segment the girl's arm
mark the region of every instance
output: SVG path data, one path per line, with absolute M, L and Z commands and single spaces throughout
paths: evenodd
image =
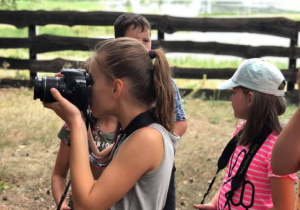
M 164 154 L 164 146 L 161 134 L 155 129 L 146 127 L 139 130 L 133 134 L 119 150 L 111 162 L 103 172 L 100 178 L 95 183 L 87 168 L 88 164 L 88 160 L 85 149 L 82 144 L 83 140 L 79 139 L 79 135 L 71 135 L 72 142 L 71 153 L 71 165 L 72 191 L 76 209 L 107 209 L 113 205 L 125 195 L 130 190 L 143 174 L 153 171 L 160 165 Z M 72 127 L 71 130 L 75 132 L 80 130 Z M 82 136 L 83 139 L 84 134 Z
M 61 197 L 65 189 L 66 185 L 66 178 L 69 168 L 69 161 L 70 149 L 68 145 L 67 145 L 63 142 L 61 142 L 59 150 L 57 156 L 56 161 L 52 175 L 51 179 L 51 183 L 52 193 L 56 204 L 57 206 L 60 201 Z M 62 209 L 71 209 L 71 208 L 67 206 L 67 204 L 66 200 L 65 200 L 62 205 Z
M 111 152 L 113 145 L 113 144 L 109 146 L 100 152 L 99 153 L 99 157 L 104 157 L 102 158 L 97 160 L 98 162 L 103 163 L 107 162 L 109 159 L 109 153 Z M 96 167 L 95 166 L 91 164 L 91 168 L 92 172 L 93 175 L 95 180 L 96 180 L 100 177 L 102 173 L 105 169 L 107 167 L 100 167 L 102 168 Z
M 113 146 L 113 144 L 112 144 L 100 152 L 97 147 L 94 141 L 93 135 L 92 134 L 91 129 L 89 126 L 88 134 L 88 138 L 90 147 L 91 147 L 93 152 L 96 156 L 101 157 L 101 162 L 106 162 L 108 160 L 108 156 Z
M 289 177 L 274 177 L 270 178 L 270 179 L 272 195 L 272 199 L 274 206 L 271 210 L 293 210 L 294 208 L 294 203 L 295 195 L 294 188 L 294 184 L 293 180 Z
M 95 182 L 92 175 L 89 163 L 88 148 L 87 133 L 84 122 L 78 109 L 72 104 L 60 95 L 56 89 L 51 88 L 51 93 L 58 102 L 44 105 L 49 108 L 54 110 L 69 126 L 71 131 L 71 146 L 70 163 L 72 186 L 72 193 L 75 203 L 75 208 L 78 210 L 87 209 L 91 210 L 96 209 L 108 209 L 125 195 L 139 179 L 144 174 L 153 171 L 159 167 L 164 155 L 164 145 L 161 133 L 153 128 L 145 127 L 135 132 L 122 146 L 114 157 L 112 161 L 104 171 L 99 179 Z
M 271 162 L 272 170 L 275 174 L 282 175 L 294 173 L 300 169 L 300 109 L 299 107 L 283 130 L 278 137 L 275 143 L 272 154 Z
M 101 159 L 97 159 L 98 162 L 103 163 L 107 162 L 109 158 L 109 153 L 111 152 L 113 145 L 114 144 L 112 144 L 100 152 L 97 147 L 94 141 L 94 139 L 90 128 L 89 126 L 88 135 L 88 139 L 90 148 L 91 146 L 92 151 L 96 156 L 100 158 Z M 100 177 L 102 173 L 105 168 L 106 167 L 98 168 L 100 167 L 96 167 L 91 164 L 90 165 L 91 169 L 95 180 L 99 178 Z
M 174 133 L 179 136 L 181 137 L 186 132 L 187 128 L 187 120 L 182 120 L 184 121 L 178 121 L 174 122 Z

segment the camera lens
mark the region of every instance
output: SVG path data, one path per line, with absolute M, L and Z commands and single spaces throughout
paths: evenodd
M 35 77 L 34 84 L 34 100 L 35 100 L 39 98 L 41 98 L 43 90 L 42 92 L 42 79 L 37 77 Z
M 40 98 L 40 100 L 47 103 L 54 102 L 56 101 L 53 97 L 50 91 L 50 90 L 52 87 L 58 89 L 59 92 L 63 95 L 64 95 L 66 87 L 66 85 L 64 81 L 64 78 L 58 77 L 48 77 L 44 76 L 41 78 L 35 78 L 34 87 L 34 98 L 35 100 L 39 98 Z

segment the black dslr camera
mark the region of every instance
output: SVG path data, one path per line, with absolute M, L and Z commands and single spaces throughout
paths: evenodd
M 60 73 L 64 75 L 64 77 L 58 77 L 44 76 L 40 78 L 36 77 L 34 83 L 34 100 L 39 99 L 44 102 L 47 103 L 55 102 L 55 100 L 50 92 L 50 88 L 55 88 L 59 91 L 61 95 L 77 107 L 82 111 L 86 111 L 88 108 L 90 96 L 89 87 L 92 83 L 92 79 L 90 75 L 83 70 L 75 69 L 62 69 Z

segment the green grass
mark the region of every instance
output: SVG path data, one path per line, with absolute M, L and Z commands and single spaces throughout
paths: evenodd
M 27 38 L 28 36 L 28 28 L 24 28 L 20 29 L 16 28 L 13 26 L 12 25 L 0 24 L 0 31 L 2 31 L 1 36 L 1 37 L 6 38 Z
M 52 52 L 40 54 L 38 58 L 42 60 L 48 60 L 58 58 L 62 58 L 66 59 L 75 60 L 83 61 L 90 57 L 92 55 L 92 51 L 80 51 L 64 50 L 66 51 Z
M 289 104 L 287 107 L 286 112 L 281 116 L 280 117 L 281 122 L 284 124 L 288 122 L 288 121 L 292 116 L 295 112 L 297 109 L 299 107 L 294 104 Z
M 106 37 L 111 37 L 111 39 L 114 35 L 114 31 L 113 26 L 73 26 L 71 27 L 62 25 L 50 24 L 51 25 L 41 26 L 36 26 L 38 35 L 48 34 L 60 36 L 65 36 L 84 37 L 95 38 L 103 36 Z M 4 24 L 0 24 L 0 30 L 6 33 L 1 33 L 1 37 L 12 38 L 27 38 L 28 36 L 28 28 L 24 28 L 20 29 L 13 27 L 15 26 Z
M 29 49 L 24 49 L 21 48 L 17 49 L 0 49 L 0 57 L 14 58 L 21 59 L 29 59 Z
M 33 0 L 29 1 L 23 0 L 18 0 L 15 8 L 11 3 L 7 7 L 1 6 L 5 9 L 18 10 L 46 10 L 50 11 L 57 10 L 55 11 L 66 10 L 76 10 L 81 11 L 104 10 L 111 9 L 105 5 L 107 4 L 102 4 L 97 1 L 75 1 L 69 0 L 71 1 L 47 0 Z
M 51 0 L 17 0 L 15 5 L 10 4 L 11 1 L 5 1 L 10 2 L 6 5 L 0 5 L 2 9 L 19 10 L 41 10 L 54 11 L 52 10 L 59 11 L 71 10 L 82 11 L 115 11 L 117 6 L 110 4 L 114 1 L 107 0 L 97 1 L 86 0 L 88 1 L 71 0 L 67 1 Z M 260 16 L 269 17 L 284 17 L 295 20 L 300 20 L 300 14 L 295 12 L 274 13 L 270 14 L 264 14 L 260 12 L 252 12 L 251 14 L 247 14 L 238 10 L 234 12 L 233 11 L 227 12 L 216 12 L 209 14 L 199 14 L 198 17 L 258 17 L 262 17 Z M 128 12 L 133 12 L 133 9 L 129 6 L 125 6 L 124 9 Z M 159 13 L 159 11 L 152 11 L 153 14 Z
M 71 26 L 73 27 L 58 25 L 48 25 L 46 26 L 40 26 L 38 27 L 38 31 L 39 35 L 46 34 L 56 35 L 61 36 L 68 36 L 81 37 L 85 37 L 94 38 L 104 36 L 108 36 L 112 39 L 114 35 L 114 31 L 113 26 Z
M 268 17 L 272 18 L 273 17 L 282 17 L 296 21 L 299 21 L 300 19 L 300 14 L 298 13 L 278 13 L 266 14 L 258 13 L 244 14 L 234 13 L 236 14 L 228 13 L 214 13 L 212 14 L 199 14 L 198 17 L 201 18 L 217 17 L 220 18 L 224 17 L 225 18 L 254 18 L 258 17 L 259 18 L 264 17 L 268 18 Z
M 222 60 L 212 58 L 204 59 L 190 55 L 184 55 L 180 56 L 167 58 L 171 66 L 189 67 L 202 68 L 216 68 L 221 67 L 228 68 L 226 67 L 236 68 L 239 64 L 242 59 L 236 58 L 238 59 L 232 60 L 231 59 L 225 60 L 226 59 Z
M 0 192 L 4 190 L 5 188 L 5 183 L 4 182 L 0 182 Z
M 173 57 L 169 57 L 168 60 L 171 66 L 191 67 L 204 68 L 218 68 L 222 67 L 223 68 L 237 68 L 239 65 L 244 59 L 240 58 L 232 59 L 219 59 L 211 58 L 203 59 L 199 58 L 199 56 L 186 55 L 182 55 L 182 56 Z M 267 60 L 275 65 L 279 68 L 282 69 L 287 69 L 289 65 L 285 62 L 279 61 L 272 59 L 265 59 Z

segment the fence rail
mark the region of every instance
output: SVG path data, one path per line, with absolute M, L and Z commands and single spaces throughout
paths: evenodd
M 158 40 L 153 40 L 152 48 L 162 47 L 166 53 L 174 52 L 179 53 L 203 53 L 219 55 L 227 55 L 245 58 L 271 56 L 289 58 L 289 63 L 288 69 L 281 69 L 288 82 L 288 90 L 293 91 L 296 78 L 296 61 L 300 56 L 300 49 L 298 46 L 298 34 L 300 30 L 300 22 L 280 17 L 274 18 L 189 18 L 175 17 L 164 15 L 145 15 L 144 16 L 149 20 L 153 29 L 158 31 Z M 0 49 L 13 48 L 11 49 L 25 48 L 29 49 L 29 59 L 24 59 L 0 57 L 0 64 L 4 65 L 8 63 L 10 69 L 29 69 L 33 78 L 38 71 L 47 72 L 56 72 L 66 65 L 77 68 L 81 61 L 67 60 L 59 58 L 52 60 L 37 60 L 37 54 L 42 53 L 66 50 L 87 51 L 91 51 L 96 43 L 102 40 L 98 38 L 75 37 L 55 36 L 50 34 L 44 35 L 38 35 L 36 31 L 37 27 L 49 24 L 55 24 L 71 26 L 79 25 L 100 26 L 112 26 L 117 17 L 123 13 L 117 12 L 88 12 L 66 11 L 0 11 L 0 24 L 8 24 L 20 28 L 29 27 L 28 38 L 12 38 L 0 37 Z M 216 42 L 172 41 L 164 40 L 165 33 L 172 33 L 180 31 L 209 32 L 244 32 L 273 35 L 290 39 L 290 46 L 286 47 L 270 46 L 258 46 L 229 44 Z M 204 74 L 211 79 L 225 79 L 230 77 L 233 73 L 234 69 L 223 68 L 215 69 L 187 68 L 172 67 L 172 73 L 175 78 L 202 79 Z M 7 80 L 1 80 L 0 85 L 4 83 L 7 84 Z
M 246 32 L 266 34 L 290 38 L 294 38 L 295 34 L 298 33 L 300 26 L 299 22 L 280 17 L 274 18 L 190 18 L 174 17 L 166 15 L 149 15 L 145 14 L 144 16 L 149 20 L 153 29 L 156 29 L 164 33 L 173 33 L 179 31 L 190 31 L 213 32 Z M 28 26 L 37 25 L 43 26 L 49 24 L 55 24 L 71 26 L 78 25 L 103 26 L 111 26 L 118 16 L 122 14 L 121 12 L 100 12 L 102 11 L 92 12 L 64 11 L 41 11 L 0 11 L 0 23 L 13 25 L 19 28 L 30 27 Z

